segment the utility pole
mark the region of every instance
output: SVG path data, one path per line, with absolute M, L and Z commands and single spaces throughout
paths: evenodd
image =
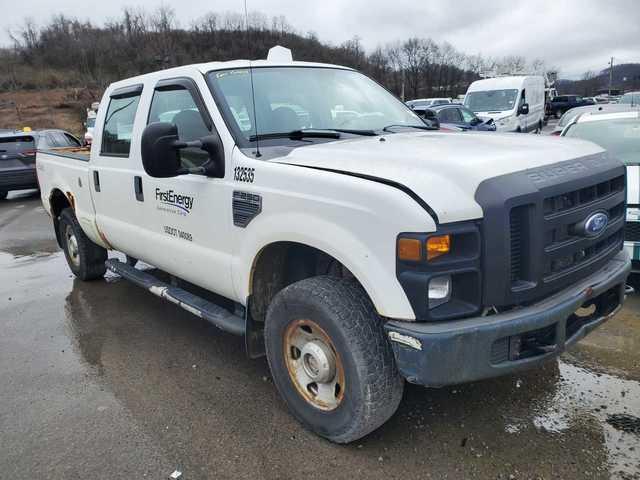
M 610 64 L 609 81 L 609 85 L 608 94 L 609 98 L 611 98 L 612 84 L 613 75 L 613 71 L 614 57 L 611 57 Z

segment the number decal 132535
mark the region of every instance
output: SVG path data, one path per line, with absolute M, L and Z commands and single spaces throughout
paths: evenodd
M 236 181 L 249 183 L 253 183 L 254 179 L 254 173 L 255 169 L 250 167 L 234 167 L 234 180 Z

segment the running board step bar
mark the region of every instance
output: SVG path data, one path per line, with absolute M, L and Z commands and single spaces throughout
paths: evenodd
M 216 304 L 195 295 L 181 288 L 170 285 L 149 274 L 116 259 L 110 259 L 105 262 L 107 269 L 160 297 L 165 299 L 191 313 L 209 322 L 222 330 L 235 335 L 245 335 L 245 319 L 232 313 Z

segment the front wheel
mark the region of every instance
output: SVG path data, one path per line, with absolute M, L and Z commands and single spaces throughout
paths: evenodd
M 58 227 L 60 232 L 61 243 L 69 266 L 75 276 L 84 281 L 91 280 L 103 277 L 106 272 L 105 262 L 108 256 L 106 249 L 92 242 L 86 235 L 82 229 L 72 209 L 66 207 L 60 214 Z
M 6 199 L 8 195 L 8 191 L 0 190 L 0 200 L 2 200 Z
M 266 354 L 276 387 L 295 417 L 310 430 L 334 442 L 347 443 L 358 439 L 375 430 L 389 419 L 397 409 L 403 393 L 404 381 L 397 371 L 391 347 L 383 331 L 382 321 L 362 287 L 353 280 L 330 277 L 313 277 L 290 285 L 277 294 L 268 309 L 265 327 Z

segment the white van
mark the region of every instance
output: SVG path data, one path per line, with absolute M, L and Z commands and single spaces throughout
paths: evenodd
M 543 76 L 506 76 L 475 81 L 469 87 L 465 96 L 464 105 L 486 121 L 490 118 L 495 122 L 498 131 L 509 132 L 540 132 L 543 126 L 545 101 L 545 82 Z

